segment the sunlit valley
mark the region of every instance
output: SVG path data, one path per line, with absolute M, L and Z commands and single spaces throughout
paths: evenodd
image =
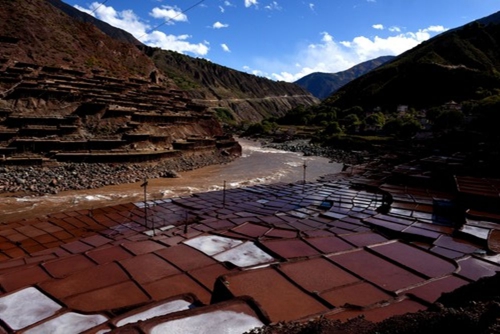
M 0 333 L 430 333 L 447 331 L 483 333 L 498 332 L 500 251 L 500 134 L 497 129 L 500 100 L 500 12 L 449 30 L 438 26 L 419 32 L 427 37 L 396 55 L 380 55 L 333 73 L 313 72 L 298 78 L 281 71 L 281 77 L 240 71 L 201 57 L 152 45 L 153 29 L 142 20 L 147 37 L 135 35 L 101 20 L 104 10 L 111 14 L 109 3 L 93 3 L 88 9 L 57 0 L 4 0 L 0 9 Z M 179 9 L 161 24 L 167 27 L 190 11 L 215 7 L 221 14 L 244 4 L 199 2 L 183 11 Z M 275 13 L 284 11 L 285 4 L 244 1 L 245 8 Z M 149 15 L 164 15 L 174 8 L 164 4 Z M 396 32 L 400 28 L 374 24 L 372 29 Z M 218 21 L 209 29 L 220 30 L 229 26 Z M 324 43 L 334 43 L 327 33 L 323 33 Z M 342 41 L 344 48 L 352 47 L 354 42 Z

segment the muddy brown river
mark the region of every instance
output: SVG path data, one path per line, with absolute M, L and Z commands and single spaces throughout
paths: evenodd
M 331 163 L 327 158 L 317 157 L 304 157 L 302 154 L 261 147 L 260 143 L 244 139 L 238 139 L 243 149 L 243 156 L 228 164 L 211 166 L 187 172 L 179 173 L 181 177 L 173 179 L 148 179 L 147 195 L 150 200 L 188 195 L 194 193 L 218 190 L 222 189 L 225 181 L 227 189 L 254 185 L 281 182 L 290 183 L 304 180 L 304 162 L 306 166 L 306 181 L 313 181 L 323 175 L 340 172 L 343 164 Z M 97 189 L 73 191 L 67 191 L 54 195 L 19 197 L 0 197 L 0 223 L 24 218 L 32 218 L 52 213 L 71 210 L 88 209 L 117 204 L 144 201 L 144 193 L 140 183 L 133 183 L 105 187 Z

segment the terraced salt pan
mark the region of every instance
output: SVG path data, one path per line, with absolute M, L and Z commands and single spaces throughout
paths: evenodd
M 159 316 L 166 315 L 175 312 L 189 309 L 192 304 L 184 300 L 176 300 L 174 301 L 168 302 L 157 306 L 142 312 L 132 315 L 121 320 L 117 322 L 116 326 L 119 327 L 123 326 L 127 324 L 132 323 L 139 321 L 143 321 L 149 319 Z
M 174 320 L 160 324 L 152 328 L 150 332 L 152 334 L 177 333 L 182 333 L 187 334 L 191 333 L 196 334 L 201 333 L 212 334 L 238 334 L 246 332 L 254 328 L 263 326 L 264 324 L 256 318 L 246 314 L 229 311 L 215 311 L 209 313 L 197 315 L 192 317 Z
M 26 334 L 32 334 L 47 333 L 56 334 L 79 333 L 99 325 L 107 321 L 106 317 L 98 314 L 92 315 L 85 315 L 72 312 L 69 312 L 43 323 L 24 332 Z
M 217 236 L 210 236 L 200 236 L 183 242 L 184 243 L 208 255 L 221 262 L 228 261 L 239 267 L 246 267 L 255 265 L 269 263 L 275 259 L 259 248 L 252 242 L 248 241 L 244 243 L 240 240 Z
M 51 316 L 61 309 L 62 307 L 37 289 L 32 287 L 30 287 L 0 298 L 0 317 L 12 330 L 19 330 Z
M 275 259 L 259 248 L 252 242 L 245 242 L 245 243 L 222 253 L 218 254 L 213 257 L 217 260 L 222 262 L 226 261 L 230 262 L 239 267 L 246 267 L 270 262 Z
M 217 236 L 207 235 L 209 236 L 200 236 L 196 238 L 185 241 L 184 243 L 210 256 L 214 255 L 235 247 L 243 243 L 242 241 L 234 239 Z

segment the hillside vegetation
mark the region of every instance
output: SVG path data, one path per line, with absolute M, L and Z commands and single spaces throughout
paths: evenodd
M 496 13 L 484 21 L 476 21 L 459 28 L 444 33 L 429 40 L 399 56 L 393 61 L 353 81 L 325 100 L 323 104 L 334 107 L 346 108 L 358 105 L 367 108 L 380 107 L 387 110 L 393 109 L 398 105 L 409 105 L 416 108 L 422 108 L 440 105 L 450 101 L 460 102 L 480 98 L 478 91 L 487 91 L 493 95 L 500 84 L 500 13 Z
M 371 150 L 376 153 L 394 153 L 398 145 L 404 141 L 405 147 L 401 152 L 414 152 L 452 154 L 458 152 L 474 154 L 476 160 L 486 162 L 489 172 L 495 176 L 495 169 L 500 168 L 500 157 L 498 124 L 500 120 L 500 12 L 436 36 L 344 86 L 316 106 L 298 106 L 282 117 L 267 119 L 258 126 L 253 126 L 247 133 L 272 135 L 282 140 L 290 137 L 290 126 L 315 128 L 315 132 L 308 136 L 326 146 L 348 150 Z

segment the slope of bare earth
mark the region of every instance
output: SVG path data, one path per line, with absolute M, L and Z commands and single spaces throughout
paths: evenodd
M 319 100 L 305 89 L 295 84 L 281 81 L 274 81 L 266 78 L 253 75 L 216 64 L 204 59 L 190 57 L 173 51 L 162 50 L 158 48 L 143 47 L 144 51 L 153 59 L 156 65 L 166 76 L 174 81 L 176 85 L 185 90 L 197 103 L 214 108 L 224 108 L 230 112 L 235 121 L 243 121 L 258 122 L 265 118 L 283 116 L 287 111 L 300 105 L 307 106 L 318 104 Z
M 117 77 L 148 76 L 155 67 L 152 61 L 132 44 L 120 42 L 104 34 L 93 25 L 75 20 L 53 6 L 48 1 L 34 0 L 3 0 L 0 9 L 0 35 L 4 38 L 18 40 L 17 43 L 11 43 L 8 47 L 5 42 L 0 49 L 0 59 L 9 59 L 23 62 L 62 67 L 85 71 L 98 70 L 103 74 Z
M 203 59 L 195 58 L 172 51 L 141 46 L 141 50 L 136 49 L 140 44 L 132 35 L 75 9 L 64 2 L 57 0 L 42 1 L 24 0 L 22 1 L 7 1 L 7 5 L 0 8 L 0 27 L 4 32 L 0 36 L 13 37 L 21 40 L 6 53 L 6 48 L 2 47 L 0 58 L 8 58 L 13 55 L 19 61 L 54 66 L 63 66 L 86 71 L 95 70 L 104 70 L 106 75 L 127 78 L 131 76 L 145 77 L 156 69 L 164 85 L 175 86 L 185 91 L 197 103 L 212 108 L 222 108 L 227 111 L 234 122 L 248 121 L 257 122 L 267 117 L 281 117 L 289 110 L 300 105 L 309 106 L 320 102 L 304 89 L 292 83 L 278 82 L 225 67 Z

